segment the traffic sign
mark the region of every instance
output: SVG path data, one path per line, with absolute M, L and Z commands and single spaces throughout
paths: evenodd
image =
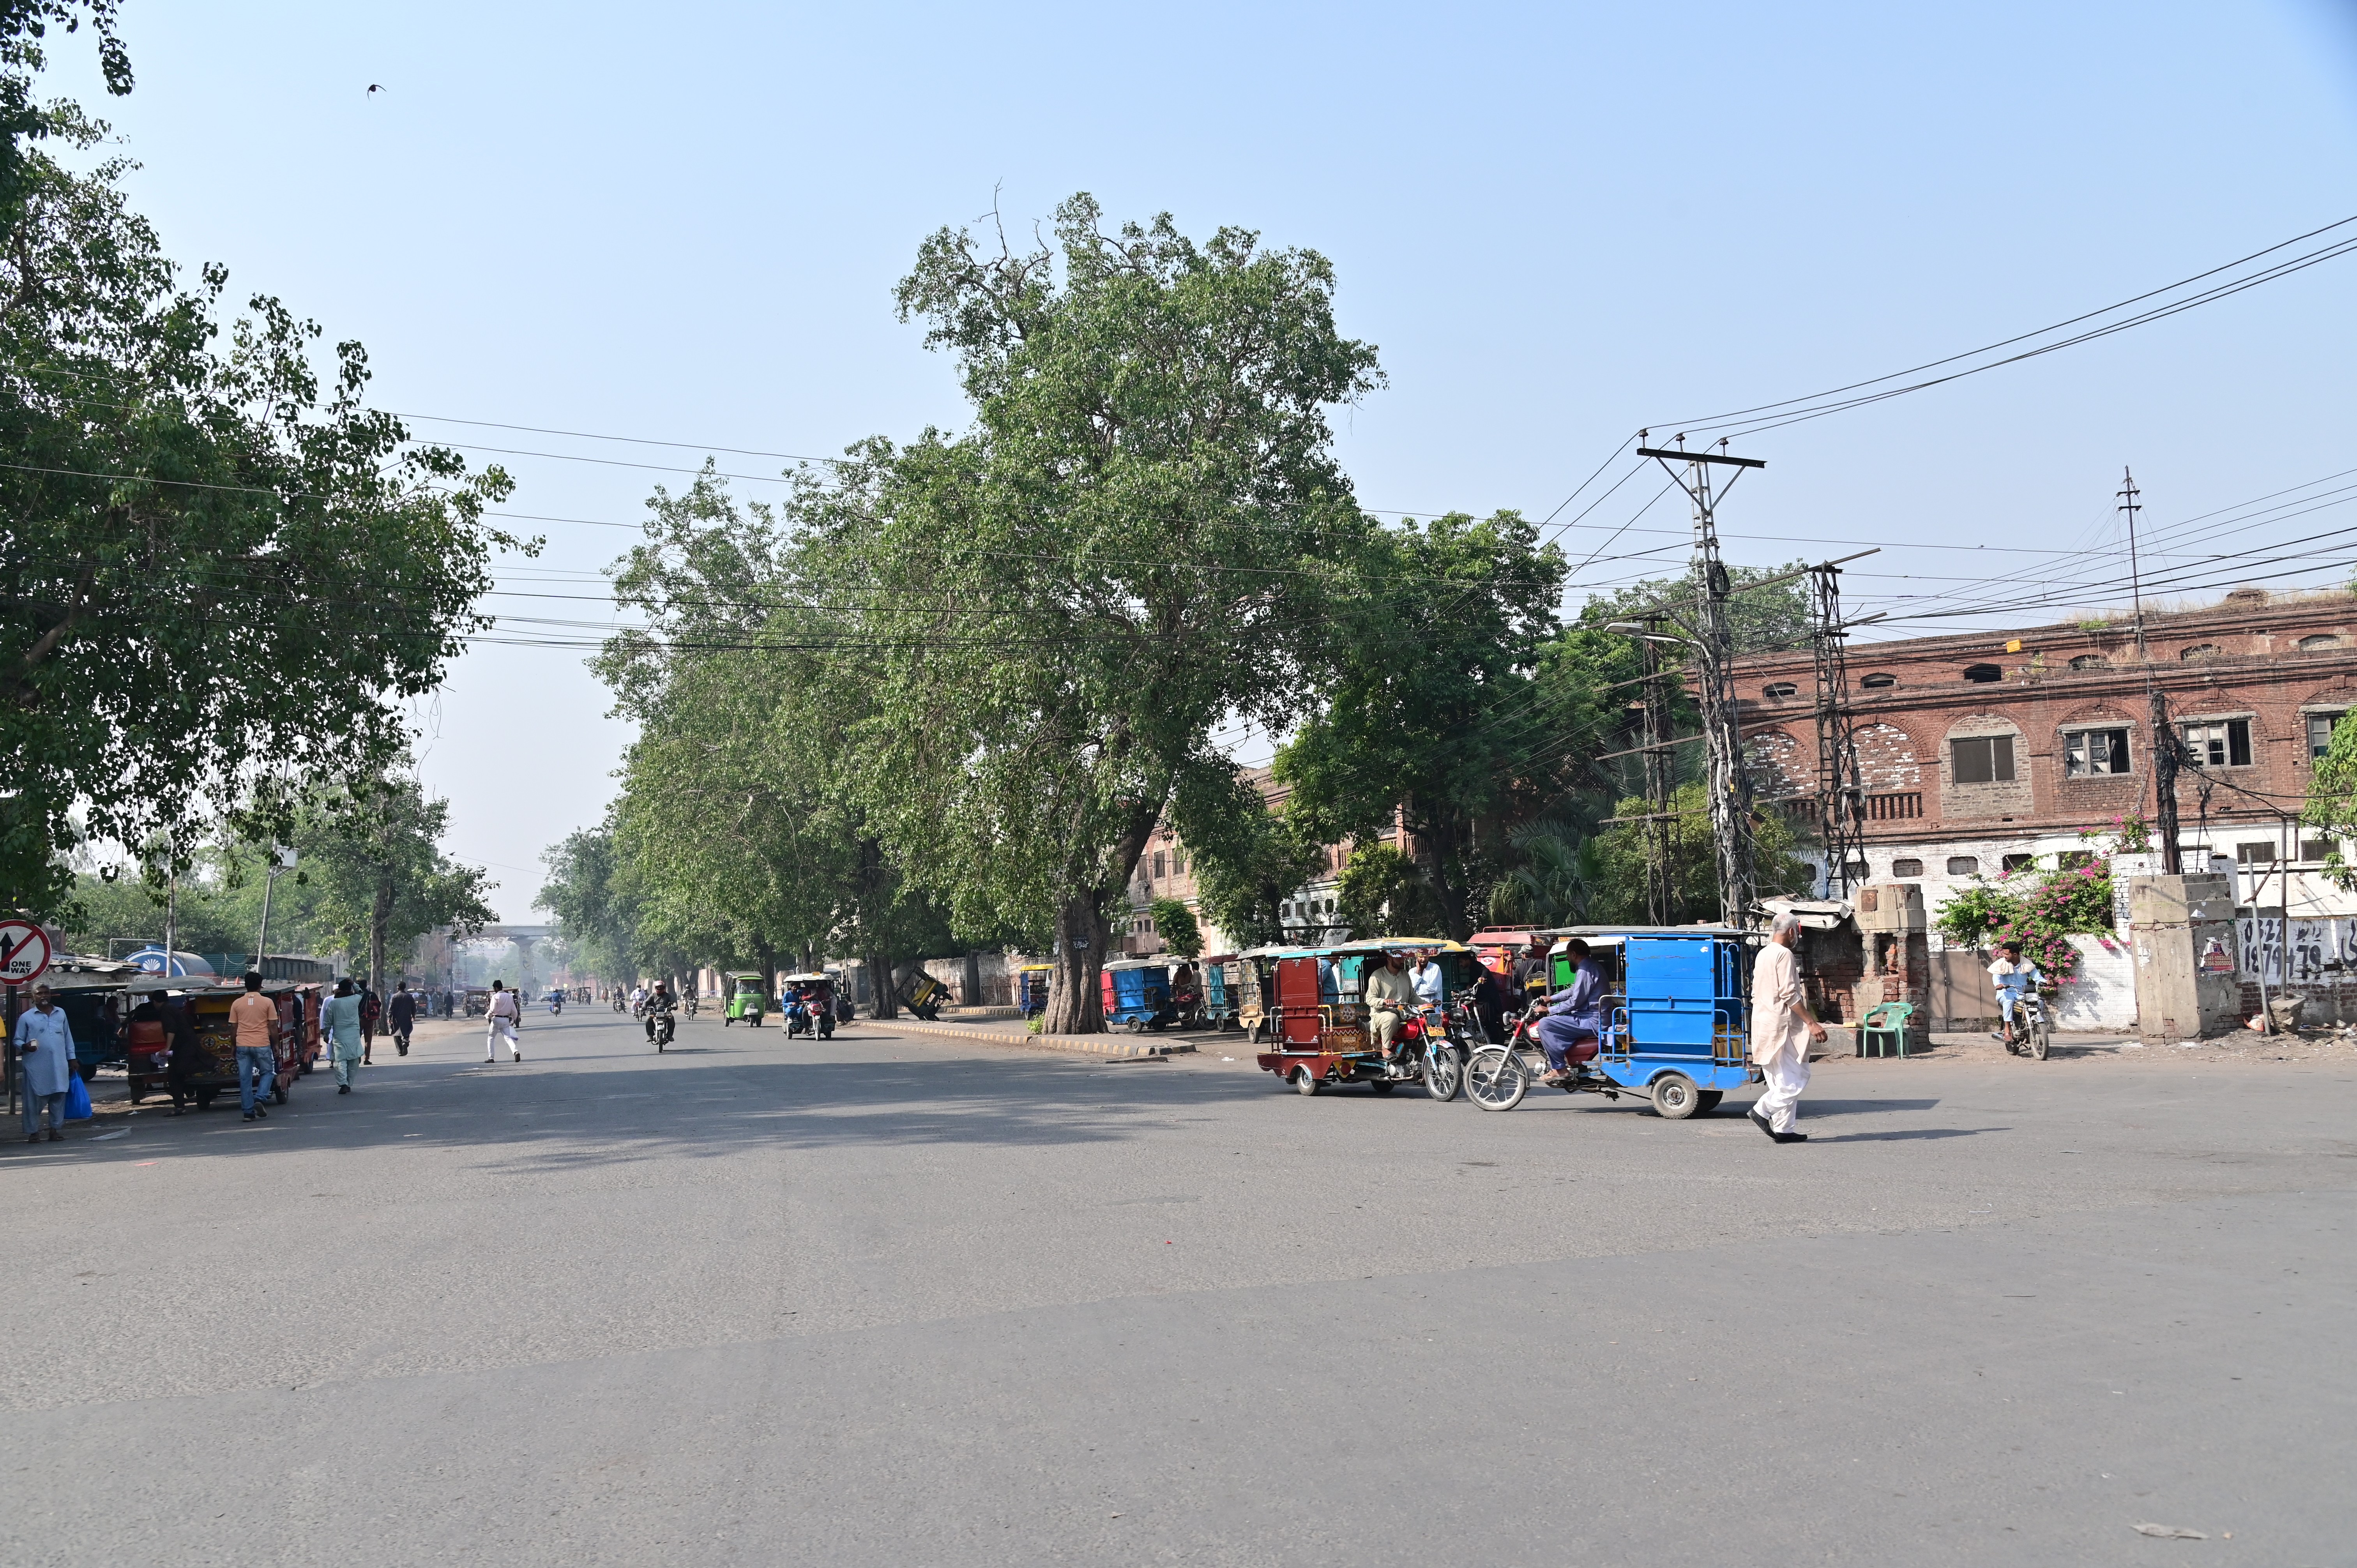
M 0 983 L 13 987 L 28 983 L 47 970 L 52 956 L 48 936 L 38 926 L 21 919 L 0 920 Z

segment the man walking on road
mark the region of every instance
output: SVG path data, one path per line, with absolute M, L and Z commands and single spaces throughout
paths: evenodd
M 501 981 L 494 979 L 491 985 L 492 993 L 488 1010 L 487 1062 L 495 1061 L 498 1044 L 504 1039 L 515 1062 L 522 1062 L 519 1036 L 521 1009 L 518 993 L 505 989 Z
M 259 972 L 250 971 L 244 974 L 245 993 L 231 1004 L 230 1015 L 234 1029 L 234 1053 L 243 1121 L 268 1118 L 264 1104 L 275 1081 L 277 1068 L 274 1046 L 278 1025 L 278 1007 L 262 993 L 264 980 Z
M 1803 930 L 1797 918 L 1788 912 L 1776 915 L 1754 968 L 1751 1028 L 1751 1058 L 1762 1068 L 1768 1088 L 1749 1113 L 1750 1120 L 1778 1144 L 1806 1141 L 1808 1135 L 1794 1129 L 1798 1101 L 1809 1080 L 1807 1046 L 1825 1040 L 1825 1029 L 1814 1020 L 1802 988 L 1794 950 Z
M 52 991 L 47 984 L 35 987 L 33 1008 L 18 1015 L 14 1042 L 24 1080 L 23 1119 L 27 1142 L 42 1141 L 42 1113 L 48 1116 L 47 1139 L 52 1142 L 61 1141 L 69 1089 L 68 1077 L 74 1069 L 75 1046 L 64 1010 L 56 1006 Z
M 366 1049 L 362 1026 L 362 997 L 355 993 L 352 981 L 348 977 L 338 980 L 336 993 L 322 1006 L 321 1030 L 328 1036 L 339 1094 L 350 1094 L 358 1066 L 361 1064 Z
M 414 1023 L 417 1013 L 418 1000 L 409 990 L 404 979 L 389 1003 L 388 1012 L 392 1037 L 399 1056 L 404 1057 L 408 1054 Z

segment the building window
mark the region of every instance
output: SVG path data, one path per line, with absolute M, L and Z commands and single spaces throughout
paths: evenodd
M 2013 737 L 2009 736 L 1957 738 L 1951 741 L 1952 779 L 1956 784 L 2009 782 L 2015 779 Z
M 2062 851 L 2058 855 L 2058 868 L 2066 870 L 2082 868 L 2094 865 L 2096 857 L 2093 852 L 2083 850 Z
M 2299 856 L 2303 862 L 2320 863 L 2327 859 L 2337 846 L 2335 841 L 2326 840 L 2305 840 L 2300 841 Z
M 1182 847 L 1172 851 L 1172 866 L 1174 874 L 1182 875 L 1186 874 L 1188 862 L 1187 853 Z
M 2276 845 L 2271 842 L 2242 842 L 2235 844 L 2235 859 L 2240 865 L 2273 865 L 2276 855 Z
M 2192 761 L 2198 766 L 2219 767 L 2249 766 L 2252 760 L 2250 721 L 2244 718 L 2187 723 L 2179 727 Z
M 1946 863 L 1947 875 L 1953 876 L 1974 875 L 1978 874 L 1980 867 L 1977 856 L 1951 856 Z
M 2341 639 L 2337 634 L 2317 634 L 2299 639 L 2296 644 L 2297 650 L 2302 651 L 2315 651 L 2341 647 Z
M 2064 732 L 2065 778 L 2129 773 L 2128 729 L 2123 727 Z
M 1798 688 L 1796 684 L 1792 682 L 1775 682 L 1763 687 L 1763 695 L 1772 701 L 1781 701 L 1794 697 L 1797 693 Z
M 1921 860 L 1913 858 L 1900 858 L 1893 861 L 1891 866 L 1891 875 L 1895 878 L 1904 878 L 1918 877 L 1923 875 L 1923 864 Z
M 2336 725 L 2344 714 L 2338 713 L 2312 713 L 2306 715 L 2307 737 L 2311 760 L 2323 757 L 2330 749 L 2333 731 Z
M 2036 855 L 2027 853 L 2007 854 L 2001 857 L 2001 867 L 2004 872 L 2009 873 L 2031 870 L 2035 868 Z
M 2221 650 L 2217 644 L 2205 643 L 2186 648 L 2180 650 L 2180 659 L 2188 662 L 2220 657 Z
M 1878 671 L 1867 674 L 1862 679 L 1860 684 L 1864 689 L 1885 689 L 1894 687 L 1899 683 L 1897 675 L 1888 672 Z
M 2087 654 L 2074 657 L 2069 660 L 2069 668 L 2075 671 L 2091 671 L 2106 669 L 2108 665 L 2107 656 L 2100 654 Z
M 1962 673 L 1965 682 L 1975 683 L 1992 683 L 2001 682 L 2003 678 L 2003 671 L 2000 665 L 1983 663 L 1965 667 Z
M 1158 879 L 1167 875 L 1166 853 L 1158 851 L 1153 854 L 1153 876 Z

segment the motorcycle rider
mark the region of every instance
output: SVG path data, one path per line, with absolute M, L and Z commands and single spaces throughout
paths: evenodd
M 652 990 L 644 999 L 646 1037 L 651 1044 L 655 1040 L 658 1016 L 670 1016 L 675 1004 L 668 990 L 667 982 L 659 980 Z
M 1537 1032 L 1550 1069 L 1540 1080 L 1547 1085 L 1560 1085 L 1578 1072 L 1577 1064 L 1595 1057 L 1603 1027 L 1604 981 L 1585 940 L 1574 937 L 1566 945 L 1566 951 L 1577 966 L 1572 985 L 1544 999 L 1548 1015 L 1540 1020 Z
M 649 994 L 646 986 L 642 983 L 634 986 L 630 993 L 630 1004 L 634 1015 L 642 1015 L 649 1000 Z
M 1386 951 L 1383 967 L 1367 974 L 1362 992 L 1370 1008 L 1372 1031 L 1385 1060 L 1393 1057 L 1394 1047 L 1406 1016 L 1415 1010 L 1418 1001 L 1412 979 L 1405 970 L 1401 952 Z
M 2021 997 L 2032 988 L 2043 985 L 2043 977 L 2033 961 L 2024 961 L 2020 943 L 2009 941 L 2000 945 L 2001 956 L 1987 968 L 1996 989 L 2002 1029 L 1992 1036 L 2003 1042 L 2009 1054 L 2018 1054 L 2021 1047 L 2016 1037 L 2015 1013 Z

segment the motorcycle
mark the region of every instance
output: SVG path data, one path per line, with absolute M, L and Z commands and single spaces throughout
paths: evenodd
M 561 993 L 551 995 L 548 1004 L 548 1010 L 552 1016 L 561 1015 L 564 1005 L 564 999 Z
M 831 1038 L 834 1026 L 834 1011 L 830 1000 L 819 996 L 796 1000 L 790 1019 L 789 1034 L 815 1034 L 818 1038 Z
M 632 1016 L 636 1019 L 643 1019 L 646 1015 L 646 1003 L 642 1000 L 633 1001 L 630 1010 Z
M 692 993 L 684 999 L 683 1006 L 688 1016 L 692 1018 L 697 1015 L 699 1009 L 698 998 Z
M 2014 1039 L 2007 1041 L 2007 1053 L 2026 1054 L 2033 1059 L 2042 1061 L 2048 1058 L 2052 1038 L 2052 1026 L 2044 998 L 2040 989 L 2030 988 L 2018 993 L 2014 1004 Z
M 673 1038 L 675 1026 L 673 1014 L 667 1011 L 656 1014 L 653 1022 L 653 1036 L 659 1054 L 664 1052 Z
M 619 1015 L 624 1012 L 626 1007 L 625 999 L 619 993 L 615 993 L 612 1002 L 613 1011 Z

